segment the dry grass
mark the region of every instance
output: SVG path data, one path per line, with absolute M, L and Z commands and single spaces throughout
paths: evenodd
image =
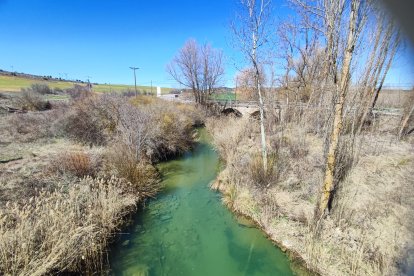
M 123 222 L 123 217 L 137 204 L 139 197 L 135 194 L 127 193 L 128 182 L 113 178 L 107 180 L 87 178 L 70 185 L 67 191 L 60 190 L 53 192 L 41 192 L 35 197 L 31 197 L 26 204 L 21 205 L 10 203 L 0 210 L 0 271 L 7 275 L 45 275 L 64 271 L 93 273 L 103 268 L 102 256 L 111 236 Z
M 404 105 L 412 95 L 414 91 L 413 89 L 409 90 L 397 90 L 399 89 L 392 90 L 388 90 L 386 89 L 380 92 L 377 102 L 378 107 L 384 107 L 389 108 L 387 107 L 400 108 L 404 106 Z
M 8 114 L 2 118 L 6 124 L 2 130 L 10 135 L 13 142 L 21 142 L 26 143 L 36 141 L 40 139 L 46 139 L 61 136 L 61 119 L 64 115 L 64 109 L 60 110 L 54 110 L 39 112 L 32 112 L 20 114 Z

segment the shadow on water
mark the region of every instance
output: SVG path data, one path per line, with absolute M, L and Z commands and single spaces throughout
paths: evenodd
M 219 164 L 217 153 L 206 143 L 207 139 L 202 129 L 201 140 L 193 152 L 189 152 L 181 158 L 160 164 L 159 168 L 163 176 L 163 182 L 165 189 L 156 200 L 149 201 L 145 209 L 135 215 L 134 222 L 119 239 L 113 247 L 110 254 L 111 275 L 257 275 L 293 275 L 288 258 L 265 237 L 261 231 L 257 229 L 240 226 L 229 210 L 221 204 L 220 195 L 209 189 L 209 184 L 217 175 Z

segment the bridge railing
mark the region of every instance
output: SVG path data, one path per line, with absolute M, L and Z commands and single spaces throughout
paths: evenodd
M 327 105 L 314 105 L 306 103 L 302 103 L 292 102 L 288 104 L 287 103 L 283 103 L 279 101 L 266 101 L 264 107 L 268 109 L 270 108 L 277 109 L 294 108 L 303 109 L 326 110 L 331 110 L 333 106 Z M 223 107 L 229 107 L 236 108 L 238 107 L 257 108 L 259 107 L 257 101 L 251 101 L 229 100 L 209 100 L 208 102 L 213 104 L 217 104 Z M 374 108 L 372 112 L 375 114 L 383 115 L 396 116 L 400 116 L 402 113 L 402 109 L 396 108 Z M 358 108 L 352 108 L 349 110 L 355 112 Z

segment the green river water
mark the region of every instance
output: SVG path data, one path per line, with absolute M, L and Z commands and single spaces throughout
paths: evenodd
M 209 185 L 216 177 L 219 167 L 219 162 L 217 154 L 207 142 L 204 130 L 201 130 L 202 136 L 199 143 L 193 151 L 186 154 L 180 159 L 169 161 L 159 165 L 159 169 L 163 175 L 164 190 L 156 199 L 149 202 L 144 209 L 135 215 L 134 224 L 125 230 L 111 250 L 110 257 L 111 275 L 194 275 L 201 276 L 206 275 L 215 276 L 250 275 L 294 275 L 290 267 L 290 262 L 283 252 L 273 245 L 260 230 L 243 226 L 239 224 L 233 214 L 222 204 L 220 194 L 210 190 Z

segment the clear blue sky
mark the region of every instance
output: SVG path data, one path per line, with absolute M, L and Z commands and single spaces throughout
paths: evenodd
M 239 58 L 230 44 L 229 22 L 233 18 L 237 0 L 138 0 L 134 1 L 124 0 L 0 0 L 0 69 L 44 75 L 63 76 L 66 72 L 69 78 L 86 80 L 86 76 L 91 76 L 91 81 L 102 83 L 133 83 L 132 73 L 128 66 L 137 66 L 141 68 L 137 75 L 138 84 L 147 85 L 153 80 L 154 85 L 171 86 L 175 84 L 165 71 L 165 67 L 188 38 L 194 38 L 200 42 L 209 42 L 216 48 L 222 49 L 227 57 L 226 66 L 226 83 L 231 86 L 236 69 L 233 64 Z M 387 83 L 414 83 L 414 52 L 410 46 L 400 53 L 388 79 Z M 283 1 L 277 1 L 276 7 L 282 5 Z M 286 9 L 282 8 L 282 13 L 286 13 Z

